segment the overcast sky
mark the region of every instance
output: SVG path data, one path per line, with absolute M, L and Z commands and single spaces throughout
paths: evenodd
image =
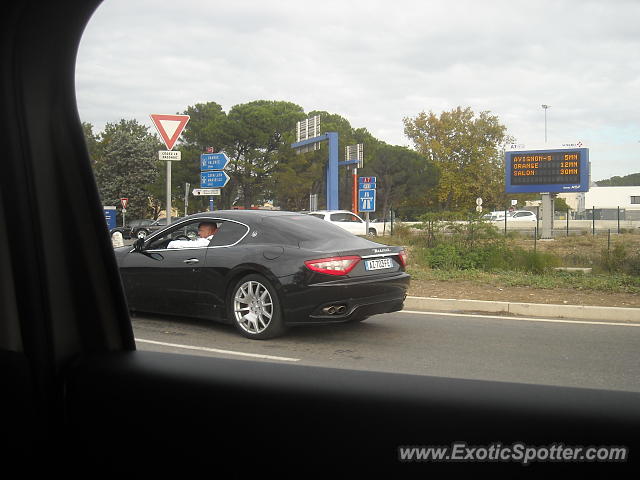
M 215 101 L 227 112 L 234 105 L 260 99 L 292 101 L 307 111 L 323 110 L 344 116 L 354 128 L 366 127 L 374 136 L 391 144 L 412 146 L 404 132 L 402 119 L 433 110 L 435 114 L 460 106 L 495 113 L 518 143 L 528 148 L 545 147 L 544 104 L 551 106 L 547 111 L 547 147 L 579 142 L 590 148 L 593 180 L 640 172 L 640 0 L 618 1 L 462 1 L 352 0 L 309 2 L 300 1 L 106 0 L 94 14 L 84 34 L 77 60 L 76 88 L 80 117 L 100 131 L 106 123 L 131 118 L 151 127 L 149 113 L 180 113 L 193 104 Z

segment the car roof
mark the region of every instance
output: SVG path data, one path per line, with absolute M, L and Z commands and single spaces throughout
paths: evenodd
M 307 213 L 311 214 L 318 213 L 348 213 L 352 214 L 354 213 L 348 210 L 315 210 L 317 211 L 308 212 L 304 212 Z
M 185 219 L 206 217 L 208 218 L 212 216 L 231 219 L 244 218 L 258 218 L 278 216 L 289 215 L 301 215 L 297 212 L 276 210 L 216 210 L 212 211 L 201 212 L 180 218 Z
M 259 222 L 266 218 L 271 218 L 287 216 L 298 216 L 302 213 L 288 211 L 274 210 L 216 210 L 212 211 L 201 212 L 183 217 L 176 218 L 172 223 L 178 222 L 182 223 L 189 220 L 208 219 L 212 218 L 226 220 L 233 220 L 246 223 L 252 223 Z

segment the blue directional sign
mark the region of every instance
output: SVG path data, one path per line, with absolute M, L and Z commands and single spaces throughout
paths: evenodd
M 229 162 L 229 159 L 224 152 L 219 153 L 207 154 L 201 154 L 200 158 L 202 171 L 213 170 L 223 170 Z
M 358 208 L 359 212 L 375 212 L 376 194 L 376 189 L 360 189 L 358 197 L 359 197 Z
M 201 172 L 201 188 L 221 188 L 226 185 L 230 178 L 224 171 L 216 170 L 212 171 L 205 171 Z

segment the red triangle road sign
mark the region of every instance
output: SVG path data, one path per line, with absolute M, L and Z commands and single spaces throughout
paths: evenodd
M 172 150 L 176 142 L 190 118 L 191 117 L 187 115 L 149 114 L 157 130 L 165 144 L 168 150 Z

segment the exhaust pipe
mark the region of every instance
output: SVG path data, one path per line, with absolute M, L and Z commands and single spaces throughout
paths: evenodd
M 322 309 L 323 313 L 331 315 L 338 314 L 342 314 L 346 311 L 347 307 L 344 305 L 330 305 L 332 306 L 327 306 Z

